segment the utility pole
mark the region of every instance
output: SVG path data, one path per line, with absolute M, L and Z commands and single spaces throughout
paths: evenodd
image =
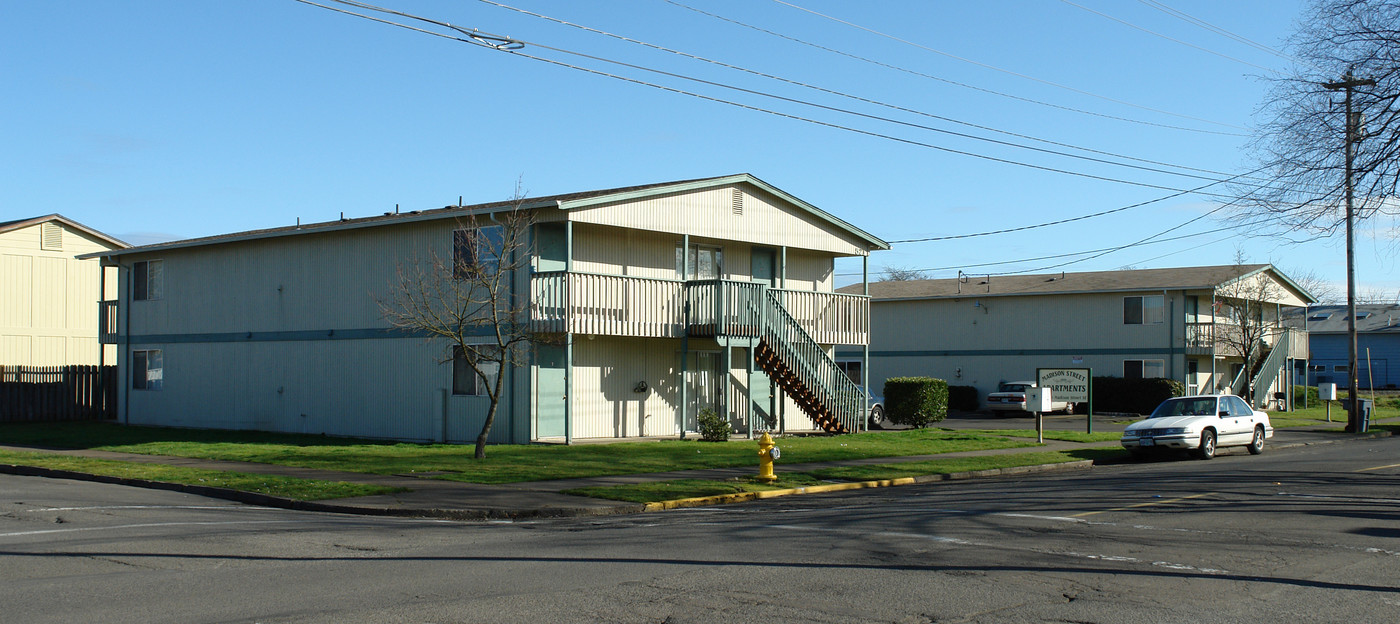
M 1349 353 L 1348 368 L 1348 423 L 1346 431 L 1360 433 L 1360 416 L 1356 400 L 1357 372 L 1357 336 L 1355 320 L 1355 278 L 1353 216 L 1353 166 L 1357 142 L 1361 141 L 1361 114 L 1353 111 L 1353 90 L 1357 87 L 1376 85 L 1375 79 L 1357 79 L 1349 69 L 1341 81 L 1324 83 L 1324 87 L 1330 90 L 1344 90 L 1346 119 L 1345 140 L 1345 183 L 1347 286 L 1348 330 Z

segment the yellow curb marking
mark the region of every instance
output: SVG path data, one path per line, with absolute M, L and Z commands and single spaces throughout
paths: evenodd
M 1378 466 L 1369 468 L 1359 469 L 1354 472 L 1362 472 L 1392 468 L 1400 467 L 1400 464 L 1390 464 L 1392 465 Z
M 1213 495 L 1214 493 L 1207 492 L 1198 494 L 1185 496 L 1173 499 L 1152 501 L 1130 505 L 1129 506 L 1097 511 L 1093 511 L 1074 514 L 1068 517 L 1083 517 L 1103 513 L 1123 511 L 1139 508 L 1162 505 Z

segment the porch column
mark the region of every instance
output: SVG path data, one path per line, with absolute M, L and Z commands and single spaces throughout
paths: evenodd
M 682 349 L 680 357 L 679 402 L 677 413 L 677 425 L 680 439 L 685 439 L 685 419 L 688 409 L 687 375 L 688 361 L 688 342 L 691 310 L 687 291 L 685 287 L 689 274 L 689 256 L 690 238 L 688 234 L 683 234 L 680 252 L 681 264 L 681 294 L 683 310 L 682 339 Z
M 862 390 L 865 394 L 865 411 L 857 422 L 857 431 L 868 430 L 868 414 L 870 407 L 869 375 L 871 315 L 871 307 L 869 299 L 867 299 L 866 317 L 867 337 L 863 345 L 863 352 L 861 372 L 862 378 Z M 869 297 L 869 257 L 868 253 L 862 259 L 862 280 L 863 294 Z

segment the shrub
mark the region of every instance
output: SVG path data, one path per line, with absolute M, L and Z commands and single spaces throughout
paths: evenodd
M 947 383 L 943 380 L 923 377 L 902 377 L 886 379 L 884 386 L 885 410 L 891 422 L 923 428 L 930 423 L 944 420 L 947 414 L 949 391 Z
M 1160 403 L 1171 397 L 1183 396 L 1185 392 L 1184 384 L 1179 381 L 1159 378 L 1139 379 L 1127 379 L 1116 377 L 1093 377 L 1093 407 L 1095 412 L 1113 412 L 1143 414 L 1148 414 Z
M 731 431 L 728 421 L 711 409 L 707 408 L 700 411 L 697 418 L 701 440 L 715 442 L 728 442 Z
M 977 389 L 973 386 L 951 385 L 948 388 L 948 409 L 969 412 L 975 411 L 979 408 L 980 402 Z

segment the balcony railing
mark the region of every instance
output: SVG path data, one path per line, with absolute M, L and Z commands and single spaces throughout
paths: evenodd
M 117 342 L 118 326 L 118 302 L 114 300 L 112 301 L 99 301 L 99 342 L 102 344 L 114 344 Z
M 1188 353 L 1199 354 L 1215 353 L 1238 347 L 1241 341 L 1242 329 L 1238 324 L 1225 322 L 1219 323 L 1186 323 L 1185 346 Z M 1267 347 L 1280 343 L 1282 335 L 1289 334 L 1292 339 L 1286 341 L 1289 352 L 1288 357 L 1303 359 L 1308 357 L 1308 340 L 1299 337 L 1301 330 L 1281 327 L 1263 328 L 1260 337 Z
M 856 345 L 869 343 L 869 298 L 861 295 L 770 289 L 759 283 L 727 280 L 709 280 L 685 282 L 671 280 L 558 271 L 537 273 L 531 279 L 531 305 L 533 326 L 536 331 L 646 337 L 679 337 L 688 330 L 694 335 L 756 336 L 760 319 L 757 313 L 765 290 L 770 290 L 792 317 L 819 343 Z M 684 314 L 684 304 L 688 299 L 691 309 L 688 329 Z

